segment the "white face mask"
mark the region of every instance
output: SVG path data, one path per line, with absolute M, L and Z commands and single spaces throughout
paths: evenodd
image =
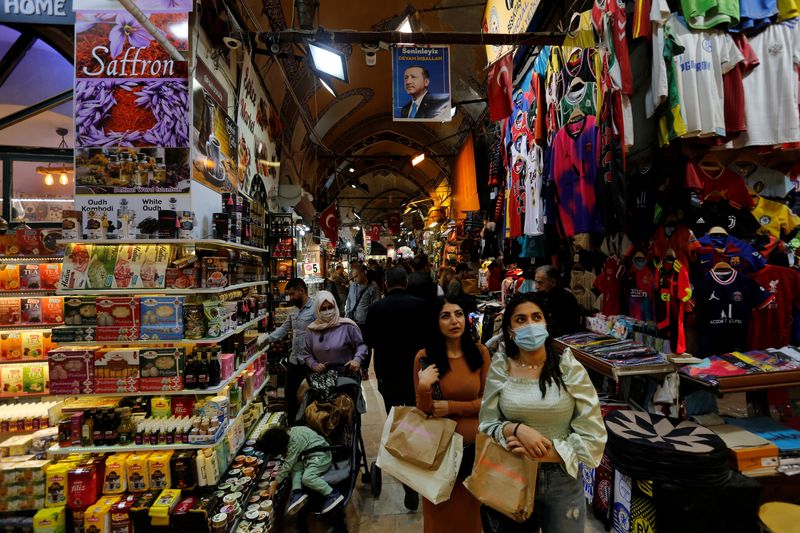
M 321 311 L 319 313 L 321 319 L 327 322 L 332 320 L 336 315 L 336 308 L 332 309 Z

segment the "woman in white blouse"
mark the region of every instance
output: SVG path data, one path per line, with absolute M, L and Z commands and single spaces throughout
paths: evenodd
M 544 294 L 534 292 L 517 295 L 509 301 L 504 313 L 502 327 L 507 354 L 499 354 L 493 359 L 487 380 L 481 409 L 479 430 L 492 437 L 512 453 L 525 454 L 540 462 L 533 516 L 528 522 L 520 524 L 489 508 L 483 507 L 484 529 L 493 532 L 533 532 L 539 525 L 544 533 L 572 533 L 584 531 L 586 505 L 581 481 L 577 475 L 580 461 L 590 468 L 599 466 L 607 438 L 596 391 L 586 371 L 567 348 L 560 356 L 552 347 L 548 329 L 554 326 L 544 302 Z

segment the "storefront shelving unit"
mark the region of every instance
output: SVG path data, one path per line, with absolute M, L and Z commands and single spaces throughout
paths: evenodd
M 151 288 L 135 289 L 59 289 L 57 295 L 70 296 L 115 295 L 129 296 L 146 295 L 207 295 L 220 294 L 237 290 L 252 288 L 269 284 L 268 280 L 257 281 L 237 284 L 219 288 L 168 289 Z
M 200 249 L 213 248 L 222 248 L 240 250 L 260 254 L 268 253 L 267 249 L 231 242 L 214 239 L 107 239 L 99 239 L 95 240 L 74 240 L 72 241 L 60 240 L 56 243 L 60 245 L 74 244 L 113 245 L 147 245 L 149 244 L 168 245 L 193 246 Z
M 603 359 L 599 358 L 579 349 L 570 346 L 559 340 L 553 340 L 553 347 L 560 353 L 566 348 L 570 347 L 574 356 L 580 362 L 587 368 L 599 373 L 616 381 L 623 377 L 632 376 L 667 374 L 676 371 L 677 367 L 672 363 L 667 363 L 654 365 L 626 366 L 616 366 Z
M 680 376 L 683 384 L 706 389 L 719 394 L 756 391 L 770 389 L 800 386 L 800 370 L 766 372 L 739 376 L 717 377 L 718 385 L 682 374 Z
M 242 407 L 236 417 L 232 418 L 221 432 L 219 439 L 209 443 L 187 444 L 182 443 L 176 444 L 138 445 L 118 446 L 74 446 L 62 447 L 55 445 L 48 449 L 48 454 L 59 455 L 77 453 L 114 453 L 140 451 L 143 452 L 169 450 L 198 450 L 213 447 L 220 443 L 226 436 L 229 432 L 244 415 L 252 402 L 257 398 L 268 382 L 268 378 L 253 391 L 252 396 Z M 110 396 L 105 394 L 97 394 L 94 396 Z M 203 393 L 207 393 L 204 389 Z

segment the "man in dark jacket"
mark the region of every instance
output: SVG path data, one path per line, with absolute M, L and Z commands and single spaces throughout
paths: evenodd
M 407 293 L 414 296 L 421 298 L 428 303 L 429 308 L 432 308 L 438 296 L 437 284 L 433 280 L 430 273 L 430 267 L 427 254 L 422 253 L 415 256 L 412 262 L 413 273 L 408 276 L 408 282 Z
M 408 405 L 415 406 L 415 397 L 413 369 L 416 354 L 423 347 L 425 340 L 426 318 L 428 314 L 428 305 L 423 299 L 406 294 L 407 274 L 403 268 L 394 268 L 387 271 L 385 276 L 387 295 L 369 307 L 364 339 L 369 348 L 374 350 L 374 368 L 378 383 L 378 389 L 383 397 L 387 415 L 393 406 Z M 418 505 L 418 494 L 405 486 L 405 506 L 410 509 L 416 509 Z
M 546 265 L 538 268 L 535 273 L 535 286 L 537 291 L 545 293 L 546 297 L 546 302 L 550 310 L 553 326 L 548 326 L 552 337 L 573 333 L 582 330 L 580 307 L 574 295 L 568 290 L 560 286 L 560 278 L 558 269 L 551 265 Z

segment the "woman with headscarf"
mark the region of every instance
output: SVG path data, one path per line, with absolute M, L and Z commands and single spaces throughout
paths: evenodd
M 309 325 L 304 348 L 301 359 L 313 372 L 320 373 L 332 366 L 343 366 L 353 373 L 358 371 L 367 354 L 367 347 L 364 342 L 358 325 L 351 319 L 340 317 L 337 303 L 332 293 L 325 291 L 319 291 L 315 298 L 315 310 L 317 319 Z

